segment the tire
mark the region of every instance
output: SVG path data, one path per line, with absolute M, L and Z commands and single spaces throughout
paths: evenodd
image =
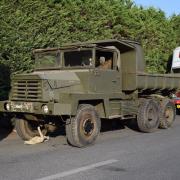
M 97 112 L 92 105 L 82 105 L 78 108 L 77 115 L 66 122 L 66 134 L 67 140 L 72 146 L 79 147 L 85 147 L 94 143 L 100 133 L 101 123 L 99 116 Z
M 0 128 L 12 129 L 13 128 L 12 117 L 9 115 L 4 113 L 0 113 Z
M 159 123 L 159 107 L 157 102 L 151 99 L 143 99 L 140 104 L 137 117 L 137 124 L 140 131 L 148 133 L 153 132 L 158 129 Z
M 175 120 L 176 112 L 176 108 L 174 104 L 168 99 L 163 99 L 161 103 L 160 104 L 160 113 L 159 111 L 160 117 L 160 121 L 159 128 L 164 129 L 166 129 L 172 126 L 172 125 Z
M 67 119 L 66 122 L 66 136 L 68 144 L 73 145 L 71 146 L 75 146 L 75 143 L 73 137 L 72 131 L 72 127 L 71 123 L 72 117 L 71 119 Z
M 23 140 L 29 140 L 36 136 L 40 136 L 39 135 L 37 128 L 39 125 L 39 123 L 35 121 L 30 121 L 23 119 L 15 119 L 15 128 L 17 132 L 17 133 L 22 139 Z M 47 132 L 47 129 L 43 128 L 45 129 L 42 129 L 42 132 L 44 136 Z

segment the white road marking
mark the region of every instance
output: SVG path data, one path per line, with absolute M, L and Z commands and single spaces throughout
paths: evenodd
M 75 169 L 69 170 L 71 171 L 66 171 L 52 175 L 37 179 L 35 180 L 53 180 L 61 178 L 74 174 L 85 171 L 99 167 L 110 164 L 117 162 L 119 161 L 115 159 L 109 159 L 111 160 L 104 161 L 89 165 Z

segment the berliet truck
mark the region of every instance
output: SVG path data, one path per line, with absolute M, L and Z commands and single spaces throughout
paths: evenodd
M 8 101 L 1 101 L 0 106 L 2 112 L 10 113 L 15 119 L 15 127 L 19 136 L 24 140 L 29 140 L 38 134 L 37 127 L 41 128 L 42 133 L 46 134 L 48 131 L 52 131 L 54 126 L 57 126 L 58 122 L 65 125 L 67 141 L 72 145 L 78 147 L 83 147 L 94 143 L 100 133 L 101 125 L 101 121 L 103 121 L 115 118 L 120 120 L 129 119 L 135 119 L 139 130 L 143 132 L 152 132 L 159 128 L 169 128 L 175 119 L 175 105 L 170 101 L 171 94 L 175 92 L 180 86 L 180 76 L 177 74 L 151 74 L 145 73 L 145 63 L 142 49 L 139 43 L 127 40 L 104 40 L 102 41 L 75 43 L 56 48 L 37 49 L 33 51 L 35 59 L 35 68 L 33 73 L 15 75 L 12 80 L 11 87 L 11 92 Z

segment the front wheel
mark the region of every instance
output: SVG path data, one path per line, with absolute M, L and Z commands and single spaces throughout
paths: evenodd
M 80 105 L 79 109 L 78 107 L 77 115 L 74 117 L 68 120 L 66 124 L 66 134 L 68 142 L 73 146 L 80 147 L 84 147 L 94 143 L 98 136 L 100 132 L 101 124 L 101 122 L 97 112 L 92 105 Z
M 16 118 L 15 121 L 15 128 L 17 132 L 18 135 L 24 140 L 29 140 L 36 136 L 39 136 L 38 129 L 37 131 L 38 126 L 40 126 L 43 134 L 44 136 L 47 132 L 47 130 L 44 126 L 40 125 L 40 123 L 36 121 L 32 121 L 23 119 Z

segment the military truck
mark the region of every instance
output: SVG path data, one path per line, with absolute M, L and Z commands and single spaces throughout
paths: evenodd
M 100 132 L 101 126 L 101 121 L 117 118 L 118 120 L 131 119 L 136 119 L 139 130 L 143 132 L 154 132 L 158 127 L 166 129 L 170 127 L 175 119 L 175 105 L 170 101 L 171 94 L 175 92 L 179 87 L 180 81 L 180 76 L 177 74 L 149 74 L 145 73 L 145 64 L 143 52 L 141 46 L 138 42 L 126 40 L 103 40 L 100 41 L 77 43 L 66 45 L 59 48 L 54 48 L 38 49 L 34 50 L 35 62 L 35 68 L 33 73 L 15 75 L 12 80 L 12 88 L 8 101 L 1 102 L 1 107 L 2 111 L 11 113 L 16 119 L 15 127 L 19 136 L 24 140 L 28 140 L 37 135 L 37 127 L 39 126 L 44 134 L 51 130 L 51 127 L 59 122 L 65 125 L 67 139 L 70 144 L 77 147 L 82 147 L 87 146 L 95 142 Z

